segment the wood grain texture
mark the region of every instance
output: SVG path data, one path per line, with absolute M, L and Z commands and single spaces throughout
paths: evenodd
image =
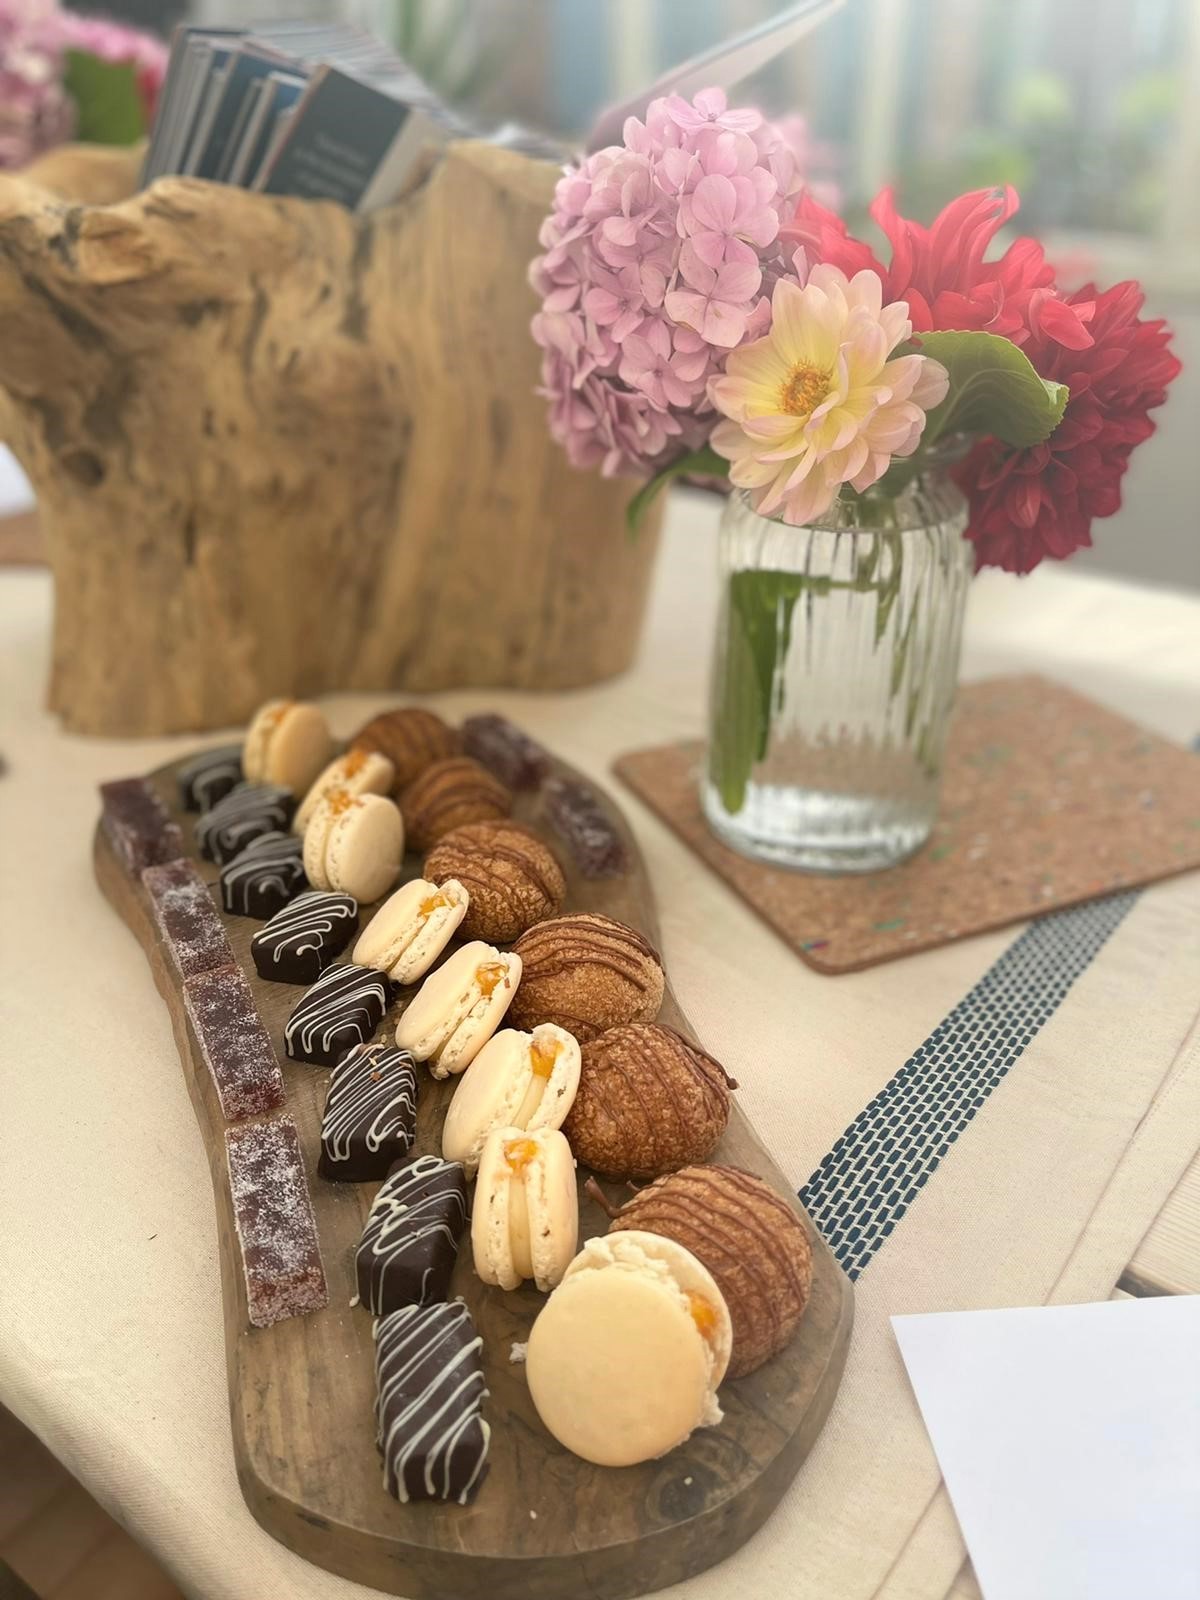
M 555 690 L 595 682 L 627 667 L 637 644 L 657 542 L 659 507 L 632 541 L 623 521 L 631 484 L 572 469 L 549 434 L 529 320 L 537 305 L 525 275 L 556 178 L 555 166 L 480 142 L 452 145 L 424 185 L 395 206 L 358 218 L 333 203 L 264 197 L 193 179 L 166 179 L 115 205 L 66 204 L 61 194 L 72 183 L 96 193 L 98 163 L 60 156 L 42 187 L 28 177 L 0 178 L 0 429 L 34 484 L 57 593 L 49 702 L 72 731 L 131 736 L 233 724 L 272 695 L 311 696 L 330 690 L 498 685 Z
M 299 1127 L 331 1295 L 327 1309 L 262 1330 L 250 1330 L 229 1203 L 222 1120 L 210 1080 L 195 1051 L 172 968 L 157 940 L 144 896 L 120 868 L 98 829 L 94 865 L 103 890 L 143 944 L 172 1017 L 180 1055 L 210 1160 L 220 1236 L 234 1452 L 244 1499 L 263 1526 L 297 1553 L 344 1576 L 419 1600 L 488 1596 L 490 1600 L 558 1600 L 571 1593 L 607 1600 L 652 1591 L 709 1567 L 741 1545 L 769 1515 L 807 1455 L 828 1413 L 844 1364 L 852 1318 L 851 1288 L 812 1226 L 814 1277 L 810 1304 L 795 1340 L 756 1373 L 722 1387 L 723 1425 L 702 1431 L 662 1460 L 616 1471 L 595 1467 L 564 1452 L 543 1429 L 530 1402 L 523 1367 L 510 1361 L 511 1345 L 525 1340 L 542 1299 L 531 1286 L 508 1295 L 478 1282 L 465 1244 L 450 1289 L 468 1303 L 483 1337 L 492 1439 L 490 1474 L 473 1506 L 399 1505 L 384 1493 L 374 1439 L 371 1317 L 351 1304 L 354 1253 L 376 1185 L 331 1184 L 316 1177 L 320 1115 L 329 1072 L 285 1060 L 281 1026 L 303 989 L 259 981 L 248 956 L 249 939 L 261 923 L 225 918 L 236 956 L 246 969 L 283 1066 L 289 1111 Z M 631 871 L 619 879 L 588 883 L 569 870 L 567 908 L 598 910 L 630 923 L 657 943 L 658 927 L 650 887 L 633 839 L 608 798 L 630 854 Z M 800 1209 L 786 1181 L 737 1107 L 714 1159 L 755 1171 Z M 421 1070 L 417 1149 L 436 1152 L 453 1081 L 437 1084 Z M 584 1237 L 604 1231 L 608 1219 L 586 1199 L 580 1212 Z M 518 802 L 517 815 L 555 840 L 534 799 Z M 153 777 L 177 816 L 173 765 Z M 669 992 L 662 1018 L 690 1035 L 688 1023 Z M 398 1007 L 393 1007 L 379 1034 L 390 1035 Z
M 1200 1155 L 1199 1151 L 1144 1237 L 1120 1280 L 1120 1285 L 1133 1295 L 1200 1294 Z

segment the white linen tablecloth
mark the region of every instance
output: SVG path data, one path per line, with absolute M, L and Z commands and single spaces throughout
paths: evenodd
M 98 781 L 151 769 L 196 740 L 106 741 L 63 737 L 41 707 L 52 594 L 44 572 L 0 573 L 0 891 L 0 1001 L 4 1042 L 0 1118 L 0 1397 L 198 1600 L 348 1599 L 372 1594 L 298 1560 L 256 1526 L 238 1493 L 229 1436 L 219 1278 L 209 1174 L 166 1017 L 140 949 L 98 894 L 89 867 Z M 859 1111 L 1012 946 L 1020 930 L 1005 930 L 833 981 L 811 972 L 661 824 L 617 789 L 645 854 L 660 906 L 665 956 L 680 1000 L 707 1045 L 741 1081 L 744 1106 L 787 1173 L 802 1185 Z M 1186 963 L 1197 962 L 1198 880 L 1196 874 L 1143 895 L 1120 925 L 1135 954 L 1085 971 L 1077 986 L 1093 1032 L 1067 1049 L 1052 1017 L 1023 1068 L 1023 1085 L 1051 1107 L 1063 1080 L 1117 1029 L 1122 1052 L 1158 1051 L 1151 1063 L 1116 1074 L 1094 1149 L 1124 1150 L 1131 1160 L 1078 1173 L 1084 1222 L 1033 1240 L 1004 1235 L 1000 1219 L 956 1195 L 965 1166 L 948 1160 L 912 1215 L 910 1242 L 947 1240 L 949 1255 L 1005 1248 L 1027 1273 L 1012 1272 L 1013 1295 L 1046 1299 L 1103 1298 L 1188 1157 L 1197 1050 L 1188 1040 Z M 930 1309 L 910 1251 L 884 1253 L 859 1285 L 859 1322 L 843 1395 L 813 1457 L 769 1524 L 729 1563 L 679 1589 L 691 1597 L 775 1594 L 824 1600 L 946 1595 L 962 1560 L 955 1526 L 926 1446 L 899 1426 L 883 1450 L 864 1413 L 887 1400 L 912 1405 L 897 1383 L 898 1358 L 880 1330 L 885 1311 Z M 1200 731 L 1200 600 L 1047 567 L 1025 580 L 985 573 L 971 595 L 963 675 L 1041 671 L 1181 742 Z M 715 608 L 715 507 L 701 497 L 675 495 L 640 661 L 625 678 L 589 691 L 549 696 L 465 691 L 434 698 L 447 717 L 496 707 L 614 790 L 607 766 L 624 749 L 700 733 Z M 1015 1103 L 1000 1097 L 970 1137 L 1001 1207 L 1016 1167 L 1036 1179 L 1038 1143 L 1010 1124 Z M 1152 1045 L 1120 1033 L 1123 1009 L 1162 977 L 1162 1006 Z M 325 703 L 336 731 L 345 734 L 391 696 L 339 696 Z M 1153 1174 L 1136 1161 L 1148 1099 L 1165 1140 Z M 820 1063 L 829 1090 L 798 1101 L 793 1062 Z M 874 1508 L 879 1540 L 860 1537 Z

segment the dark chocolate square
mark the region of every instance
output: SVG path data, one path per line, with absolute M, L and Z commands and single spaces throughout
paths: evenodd
M 224 866 L 254 840 L 269 832 L 288 829 L 296 805 L 290 790 L 274 785 L 252 785 L 242 783 L 197 819 L 194 832 L 197 844 L 203 857 Z
M 358 926 L 358 902 L 350 895 L 310 891 L 301 895 L 275 914 L 251 941 L 250 949 L 257 973 L 268 982 L 313 983 L 349 943 Z
M 417 1097 L 415 1066 L 412 1054 L 382 1042 L 359 1045 L 342 1058 L 331 1076 L 323 1113 L 318 1171 L 322 1177 L 335 1181 L 365 1182 L 384 1178 L 391 1166 L 409 1152 L 414 1138 Z
M 429 1154 L 406 1159 L 391 1172 L 375 1197 L 356 1254 L 356 1275 L 359 1300 L 377 1316 L 405 1305 L 428 1305 L 446 1299 L 461 1235 L 468 1219 L 467 1188 L 463 1165 Z
M 487 1395 L 482 1368 L 482 1342 L 462 1301 L 451 1304 L 403 1307 L 381 1318 L 375 1334 L 377 1442 L 384 1460 L 385 1487 L 397 1500 L 436 1499 L 469 1503 L 486 1475 L 490 1430 L 481 1413 Z
M 224 909 L 230 914 L 263 920 L 271 917 L 288 904 L 308 885 L 303 866 L 303 840 L 294 834 L 271 830 L 254 840 L 221 868 L 220 888 Z
M 176 776 L 179 787 L 181 805 L 185 810 L 199 812 L 208 811 L 243 781 L 240 745 L 228 745 L 204 751 L 177 769 Z
M 334 1066 L 349 1050 L 370 1038 L 386 1012 L 392 989 L 386 976 L 371 968 L 345 963 L 328 969 L 303 995 L 284 1027 L 285 1050 L 290 1058 L 318 1065 Z

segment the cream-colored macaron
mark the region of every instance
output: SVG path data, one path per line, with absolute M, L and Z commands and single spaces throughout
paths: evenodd
M 524 1130 L 516 1126 L 499 1128 L 490 1134 L 481 1153 L 473 1206 L 471 1235 L 475 1270 L 483 1282 L 512 1290 L 531 1277 L 540 1291 L 547 1292 L 560 1282 L 577 1250 L 579 1213 L 574 1161 L 564 1134 L 554 1129 Z
M 531 1396 L 543 1423 L 557 1440 L 580 1457 L 604 1466 L 623 1466 L 659 1457 L 683 1442 L 696 1427 L 717 1424 L 722 1414 L 715 1394 L 728 1365 L 733 1338 L 728 1308 L 712 1275 L 690 1252 L 670 1238 L 631 1229 L 588 1240 L 535 1321 L 527 1345 L 526 1370 Z
M 442 1146 L 444 1158 L 462 1162 L 470 1176 L 477 1166 L 485 1142 L 494 1129 L 508 1127 L 531 1131 L 560 1128 L 574 1101 L 580 1080 L 581 1056 L 579 1044 L 571 1034 L 555 1024 L 539 1024 L 531 1034 L 507 1028 L 493 1035 L 468 1067 L 455 1092 L 443 1127 Z
M 456 951 L 443 965 L 430 974 L 400 1018 L 396 1030 L 396 1045 L 429 1064 L 433 1077 L 442 1078 L 464 1071 L 499 1026 L 520 981 L 522 966 L 520 958 L 512 953 L 501 954 L 495 947 L 476 940 Z
M 292 828 L 296 834 L 303 836 L 315 810 L 334 790 L 341 789 L 352 795 L 367 794 L 388 795 L 392 787 L 395 769 L 391 761 L 378 752 L 355 748 L 336 758 L 327 765 L 310 786 L 294 817 Z
M 353 961 L 386 973 L 398 984 L 411 984 L 422 978 L 445 948 L 466 915 L 470 899 L 465 889 L 456 879 L 449 879 L 439 886 L 424 879 L 413 879 L 395 891 L 373 916 L 355 944 Z
M 244 777 L 251 784 L 277 784 L 289 789 L 298 797 L 306 792 L 331 755 L 332 739 L 324 714 L 315 705 L 284 699 L 266 702 L 250 722 L 243 746 L 242 761 Z
M 306 877 L 315 889 L 343 892 L 366 904 L 378 899 L 396 882 L 404 852 L 404 828 L 400 811 L 391 800 L 372 794 L 354 796 L 343 790 L 334 790 L 321 801 L 312 815 L 304 835 L 303 862 Z

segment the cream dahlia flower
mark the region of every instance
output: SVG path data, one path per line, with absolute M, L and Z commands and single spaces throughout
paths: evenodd
M 921 438 L 928 411 L 946 395 L 949 376 L 939 363 L 918 353 L 891 358 L 891 352 L 912 335 L 907 302 L 882 303 L 882 283 L 876 272 L 862 269 L 850 279 L 839 269 L 824 262 L 813 267 L 804 286 L 785 278 L 775 284 L 772 299 L 772 324 L 768 335 L 730 352 L 723 374 L 708 381 L 708 397 L 725 418 L 710 436 L 713 448 L 730 462 L 730 481 L 748 490 L 757 511 L 798 526 L 813 521 L 829 508 L 844 482 L 861 492 L 880 479 L 894 457 L 911 455 Z

